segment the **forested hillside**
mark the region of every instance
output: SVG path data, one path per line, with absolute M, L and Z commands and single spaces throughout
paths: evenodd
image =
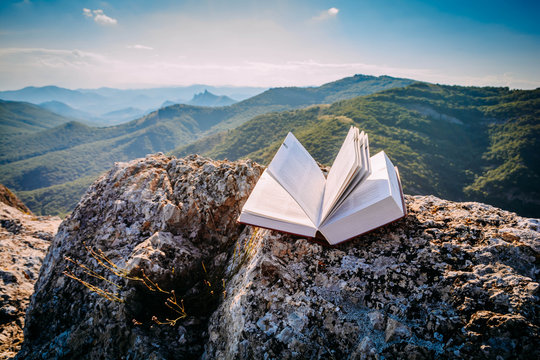
M 318 103 L 329 103 L 337 99 L 346 99 L 384 89 L 407 85 L 413 81 L 384 76 L 378 77 L 358 75 L 316 87 L 306 88 L 276 88 L 230 106 L 216 107 L 203 107 L 178 104 L 159 109 L 139 119 L 115 126 L 105 127 L 92 127 L 75 122 L 71 122 L 43 131 L 0 139 L 0 182 L 15 190 L 36 213 L 63 214 L 71 210 L 89 181 L 110 167 L 117 161 L 125 161 L 157 152 L 166 152 L 183 145 L 187 145 L 201 137 L 227 129 L 232 129 L 256 116 L 270 112 L 304 107 Z M 36 114 L 34 118 L 39 119 L 40 114 Z
M 36 105 L 24 102 L 6 101 L 0 100 L 0 140 L 19 134 L 25 133 L 36 132 L 54 127 L 72 120 L 42 108 Z
M 404 88 L 398 88 L 371 95 L 334 103 L 330 106 L 314 106 L 308 109 L 262 115 L 233 130 L 207 137 L 173 152 L 177 157 L 194 152 L 220 159 L 250 158 L 267 164 L 288 131 L 292 131 L 318 161 L 330 165 L 349 127 L 354 125 L 369 133 L 372 154 L 384 149 L 399 167 L 406 194 L 432 194 L 450 199 L 482 201 L 511 210 L 527 216 L 540 216 L 540 192 L 537 187 L 540 177 L 540 89 L 528 91 L 499 88 L 484 88 L 432 85 L 424 83 L 417 83 Z

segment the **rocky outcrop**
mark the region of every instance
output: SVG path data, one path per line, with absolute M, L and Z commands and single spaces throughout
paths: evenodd
M 359 359 L 394 358 L 430 359 L 435 358 L 538 358 L 539 333 L 538 322 L 538 265 L 540 245 L 540 222 L 477 203 L 455 203 L 428 196 L 407 196 L 408 216 L 403 220 L 356 239 L 336 248 L 328 248 L 306 241 L 263 230 L 255 234 L 248 261 L 238 268 L 232 264 L 228 270 L 232 277 L 226 289 L 227 296 L 210 321 L 206 357 L 211 359 L 260 358 L 292 359 L 297 358 Z M 250 236 L 247 230 L 240 242 Z
M 222 282 L 213 280 L 220 278 L 235 243 L 242 230 L 236 222 L 239 210 L 261 172 L 262 168 L 252 162 L 215 162 L 196 157 L 177 159 L 157 155 L 126 163 L 119 163 L 109 172 L 94 183 L 69 217 L 62 223 L 45 259 L 26 319 L 25 342 L 18 359 L 47 358 L 119 358 L 136 359 L 193 358 L 202 355 L 207 337 L 207 321 L 220 301 Z M 159 322 L 176 319 L 181 316 L 164 304 L 171 296 L 179 306 L 171 305 L 177 310 L 185 309 L 187 316 L 179 320 L 175 326 L 157 324 L 152 318 Z M 146 277 L 164 291 L 175 291 L 175 295 L 150 290 L 153 285 L 137 280 Z M 94 255 L 101 250 L 106 258 L 117 266 L 116 273 L 107 268 L 108 262 Z M 73 278 L 64 275 L 66 269 Z M 88 267 L 87 271 L 78 264 Z
M 17 358 L 148 359 L 197 358 L 211 359 L 398 358 L 538 358 L 539 341 L 538 272 L 540 244 L 540 223 L 479 203 L 454 203 L 429 196 L 407 196 L 408 217 L 333 249 L 297 237 L 237 224 L 235 218 L 263 169 L 252 161 L 218 162 L 194 156 L 182 159 L 156 155 L 116 166 L 92 185 L 70 217 L 62 223 L 45 259 L 26 318 L 25 341 Z
M 12 358 L 20 348 L 23 338 L 24 315 L 36 282 L 42 262 L 50 242 L 53 238 L 61 221 L 58 217 L 35 216 L 25 213 L 27 209 L 22 202 L 11 193 L 3 193 L 9 195 L 7 204 L 0 198 L 0 359 Z
M 17 209 L 23 212 L 23 213 L 30 214 L 32 213 L 28 207 L 14 194 L 6 187 L 4 185 L 0 184 L 0 202 Z

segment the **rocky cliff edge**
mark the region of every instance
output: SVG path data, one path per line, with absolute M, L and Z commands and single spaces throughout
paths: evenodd
M 70 216 L 62 223 L 44 261 L 26 319 L 24 345 L 17 359 L 165 359 L 188 358 L 221 359 L 276 359 L 503 358 L 540 358 L 538 287 L 540 223 L 484 204 L 450 202 L 430 196 L 407 196 L 408 217 L 333 249 L 299 238 L 235 223 L 243 204 L 263 169 L 252 161 L 218 162 L 195 156 L 179 159 L 155 155 L 127 163 L 120 163 L 93 184 Z
M 13 357 L 20 349 L 23 339 L 24 316 L 39 273 L 40 268 L 48 247 L 55 234 L 61 221 L 59 217 L 41 216 L 33 216 L 18 198 L 6 188 L 0 185 L 0 360 Z

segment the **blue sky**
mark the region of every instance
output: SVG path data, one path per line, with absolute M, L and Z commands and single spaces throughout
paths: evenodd
M 1 0 L 0 5 L 0 89 L 14 89 L 32 85 L 39 86 L 52 84 L 72 88 L 92 88 L 104 86 L 125 88 L 185 85 L 200 83 L 212 85 L 297 86 L 318 85 L 357 73 L 403 77 L 445 84 L 508 86 L 512 88 L 540 88 L 540 1 L 447 1 L 365 0 L 343 1 L 294 0 L 254 1 L 161 1 L 125 0 L 116 1 L 38 0 Z

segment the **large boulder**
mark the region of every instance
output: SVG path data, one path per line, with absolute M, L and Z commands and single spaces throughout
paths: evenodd
M 252 236 L 251 230 L 246 230 L 239 239 L 239 247 L 249 254 L 242 260 L 229 262 L 225 299 L 211 318 L 205 359 L 265 358 L 272 359 L 346 359 L 409 358 L 413 359 L 460 358 L 540 358 L 538 287 L 538 271 L 540 244 L 540 223 L 484 204 L 450 202 L 431 196 L 405 196 L 409 213 L 405 219 L 334 248 L 260 229 Z
M 408 217 L 334 248 L 276 232 L 241 225 L 235 222 L 242 206 L 263 169 L 252 161 L 213 161 L 196 156 L 180 159 L 156 155 L 116 166 L 92 185 L 70 217 L 62 223 L 45 259 L 26 318 L 25 340 L 18 359 L 165 359 L 188 358 L 220 359 L 391 358 L 539 358 L 538 273 L 540 242 L 540 223 L 484 204 L 450 202 L 430 196 L 407 196 Z
M 262 171 L 261 167 L 250 161 L 238 162 L 216 162 L 193 156 L 183 160 L 156 155 L 126 163 L 120 163 L 93 184 L 68 218 L 62 223 L 45 259 L 26 319 L 24 347 L 17 357 L 23 359 L 85 358 L 90 359 L 132 359 L 193 358 L 203 353 L 206 341 L 208 319 L 219 303 L 223 284 L 213 280 L 221 277 L 236 241 L 242 230 L 236 221 L 242 205 Z M 157 324 L 177 320 L 183 307 L 187 315 L 174 326 Z M 164 304 L 168 299 L 177 297 L 173 310 Z

